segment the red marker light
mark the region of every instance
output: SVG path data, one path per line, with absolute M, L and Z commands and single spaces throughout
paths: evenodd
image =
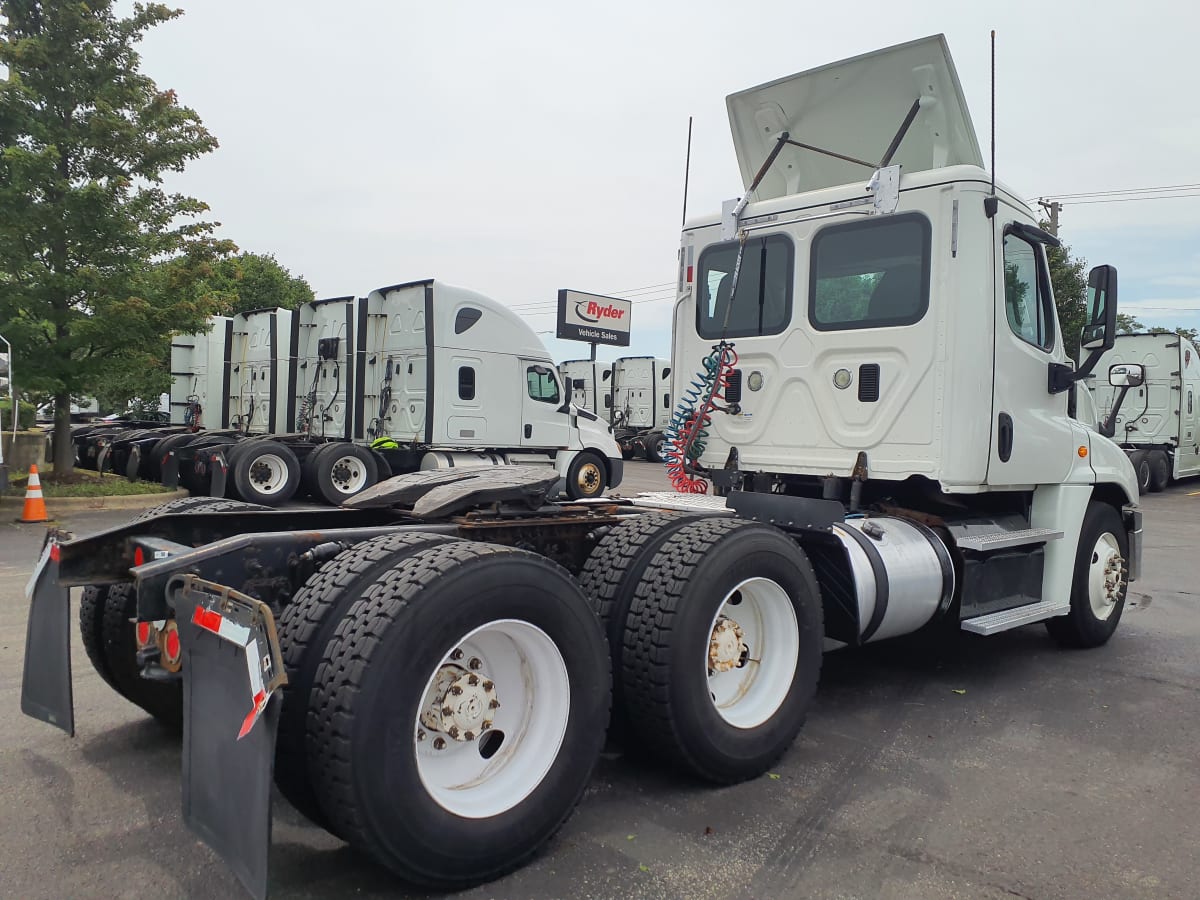
M 139 646 L 144 647 L 150 643 L 150 624 L 147 622 L 138 622 L 136 626 L 136 635 Z
M 135 548 L 134 559 L 135 566 L 140 566 L 144 564 L 145 560 L 143 547 L 139 547 Z
M 172 664 L 178 660 L 180 655 L 180 640 L 177 632 L 174 628 L 168 631 L 165 642 L 167 659 Z
M 689 265 L 686 271 L 686 280 L 690 285 L 693 281 L 693 266 Z

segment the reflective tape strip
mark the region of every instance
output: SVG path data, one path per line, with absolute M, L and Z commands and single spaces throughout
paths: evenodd
M 197 606 L 193 615 L 193 623 L 225 640 L 242 647 L 246 646 L 250 638 L 251 630 L 246 626 L 240 625 L 222 616 L 216 611 Z

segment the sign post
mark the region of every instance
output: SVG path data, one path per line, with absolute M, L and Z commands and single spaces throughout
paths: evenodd
M 558 291 L 558 313 L 556 337 L 560 339 L 583 341 L 589 342 L 591 346 L 590 360 L 595 361 L 597 344 L 626 347 L 630 342 L 630 324 L 632 303 L 628 300 L 566 289 Z

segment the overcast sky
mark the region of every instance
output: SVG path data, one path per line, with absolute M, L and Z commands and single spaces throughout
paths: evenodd
M 999 178 L 1027 197 L 1200 182 L 1200 104 L 1197 100 L 1200 10 L 1183 2 L 832 3 L 780 2 L 438 3 L 284 0 L 184 0 L 185 16 L 150 33 L 142 47 L 145 71 L 199 112 L 222 146 L 170 183 L 210 204 L 224 234 L 245 250 L 274 253 L 283 264 L 308 279 L 319 296 L 363 294 L 380 285 L 433 276 L 526 308 L 537 331 L 554 329 L 553 299 L 561 286 L 616 295 L 635 292 L 632 353 L 666 355 L 680 225 L 687 119 L 695 116 L 688 214 L 714 210 L 741 190 L 723 99 L 730 92 L 873 49 L 940 32 L 946 33 L 982 147 L 989 141 L 989 29 L 998 31 L 997 137 Z M 1060 232 L 1078 256 L 1119 267 L 1121 306 L 1147 323 L 1200 327 L 1200 199 L 1066 205 Z M 585 355 L 588 347 L 544 336 L 557 359 Z

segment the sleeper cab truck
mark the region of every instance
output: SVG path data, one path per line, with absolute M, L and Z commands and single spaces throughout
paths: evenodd
M 571 400 L 578 408 L 586 410 L 595 414 L 605 421 L 610 421 L 612 405 L 612 387 L 611 383 L 613 364 L 592 360 L 566 360 L 558 365 L 558 371 L 564 387 L 569 393 Z
M 1181 335 L 1169 333 L 1118 335 L 1114 347 L 1102 356 L 1096 368 L 1098 385 L 1094 390 L 1102 433 L 1119 443 L 1128 455 L 1136 471 L 1139 491 L 1163 491 L 1173 480 L 1200 475 L 1200 361 L 1195 344 Z
M 31 578 L 22 711 L 72 732 L 69 587 L 84 587 L 79 624 L 92 665 L 122 694 L 159 718 L 183 722 L 184 821 L 220 855 L 256 897 L 267 893 L 272 779 L 297 809 L 406 881 L 445 889 L 490 880 L 524 863 L 558 828 L 581 798 L 608 733 L 680 770 L 729 785 L 767 772 L 797 736 L 815 693 L 826 638 L 854 645 L 924 630 L 985 634 L 1042 620 L 1060 643 L 1096 647 L 1112 636 L 1141 556 L 1135 473 L 1123 450 L 1067 414 L 1072 387 L 1111 343 L 1115 326 L 1115 271 L 1094 270 L 1081 368 L 1067 365 L 1049 291 L 1042 233 L 1022 200 L 985 177 L 945 44 L 936 36 L 730 97 L 736 144 L 753 203 L 686 225 L 672 361 L 697 377 L 679 378 L 667 469 L 680 492 L 601 503 L 551 502 L 559 473 L 547 467 L 446 468 L 395 476 L 333 509 L 273 511 L 197 496 L 96 536 L 51 536 Z M 770 138 L 806 121 L 803 144 L 886 164 L 828 171 L 823 156 L 794 155 Z
M 626 459 L 640 454 L 649 462 L 663 462 L 664 433 L 669 423 L 673 407 L 672 398 L 671 365 L 669 360 L 647 356 L 637 357 L 622 357 L 614 361 L 612 379 L 613 403 L 611 414 L 614 433 Z

